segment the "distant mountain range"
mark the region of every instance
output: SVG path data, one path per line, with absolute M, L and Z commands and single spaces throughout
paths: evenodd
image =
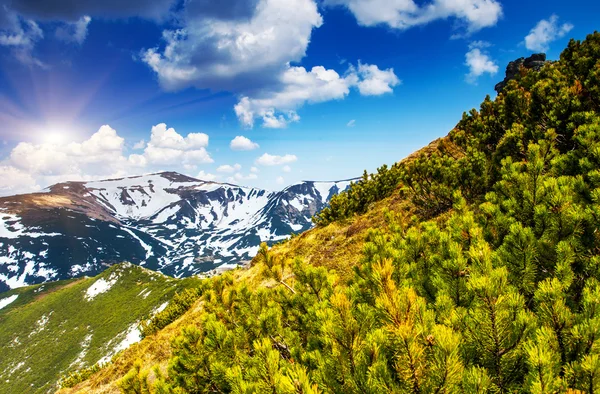
M 252 259 L 261 242 L 272 243 L 286 238 L 293 232 L 303 232 L 312 226 L 311 217 L 325 206 L 333 195 L 347 188 L 352 181 L 324 182 L 305 181 L 275 192 L 223 183 L 204 181 L 173 172 L 163 172 L 149 175 L 93 182 L 69 182 L 56 184 L 41 193 L 27 194 L 0 198 L 0 291 L 21 286 L 84 275 L 95 275 L 113 263 L 127 261 L 173 276 L 180 277 L 216 270 L 223 270 Z

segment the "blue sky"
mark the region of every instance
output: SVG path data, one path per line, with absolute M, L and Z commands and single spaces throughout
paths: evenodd
M 447 132 L 456 124 L 463 112 L 478 106 L 486 94 L 494 95 L 493 85 L 502 79 L 508 61 L 542 50 L 555 60 L 571 38 L 581 39 L 598 28 L 599 3 L 595 1 L 414 0 L 187 0 L 78 1 L 75 6 L 64 0 L 0 0 L 0 195 L 34 191 L 60 181 L 94 179 L 172 170 L 200 178 L 274 189 L 302 180 L 335 180 L 353 177 L 399 160 Z

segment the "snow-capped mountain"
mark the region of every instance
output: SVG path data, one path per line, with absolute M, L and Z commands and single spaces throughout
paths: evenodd
M 274 242 L 286 238 L 293 232 L 305 231 L 312 226 L 311 217 L 325 206 L 333 195 L 347 188 L 352 180 L 333 182 L 318 182 L 306 181 L 276 192 L 221 183 L 203 181 L 172 172 L 154 174 L 120 179 L 90 182 L 69 182 L 53 185 L 44 192 L 0 198 L 0 291 L 25 285 L 67 278 L 84 274 L 91 275 L 98 273 L 107 265 L 123 261 L 129 261 L 163 273 L 179 277 L 230 267 L 253 258 L 261 242 Z

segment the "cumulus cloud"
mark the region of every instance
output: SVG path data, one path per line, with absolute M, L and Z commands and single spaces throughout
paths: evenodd
M 207 173 L 203 170 L 197 174 L 196 178 L 198 178 L 198 179 L 211 182 L 216 180 L 220 177 L 218 175 Z
M 280 176 L 276 178 L 276 183 L 281 185 L 284 184 L 285 180 L 282 176 Z
M 291 63 L 300 61 L 305 55 L 313 29 L 322 25 L 322 19 L 315 0 L 227 0 L 223 4 L 205 1 L 186 3 L 180 19 L 181 28 L 163 31 L 163 46 L 146 49 L 141 54 L 141 59 L 157 74 L 159 82 L 165 90 L 174 91 L 190 87 L 217 90 L 227 90 L 239 95 L 240 99 L 234 109 L 241 123 L 247 127 L 253 127 L 256 118 L 261 119 L 263 128 L 284 128 L 301 119 L 296 111 L 306 103 L 316 103 L 344 98 L 352 87 L 356 87 L 362 95 L 377 95 L 390 92 L 399 82 L 392 69 L 380 70 L 377 66 L 360 64 L 342 76 L 333 70 L 318 66 L 308 70 L 303 67 L 290 66 Z
M 0 184 L 0 194 L 11 194 L 15 192 L 31 192 L 54 183 L 69 180 L 84 180 L 122 176 L 126 174 L 132 167 L 132 163 L 136 161 L 135 157 L 131 158 L 132 162 L 123 154 L 124 139 L 117 134 L 110 126 L 105 125 L 85 141 L 62 144 L 49 143 L 37 144 L 22 142 L 12 149 L 8 157 L 0 163 L 2 169 L 0 177 L 4 179 Z
M 282 171 L 288 173 L 290 173 L 292 170 L 290 166 L 288 165 L 284 165 L 286 166 L 282 167 Z
M 124 141 L 109 125 L 104 125 L 87 140 L 81 143 L 73 142 L 61 145 L 51 143 L 35 144 L 23 142 L 18 144 L 10 153 L 9 160 L 15 167 L 33 174 L 39 174 L 48 176 L 69 173 L 74 174 L 85 168 L 91 175 L 103 170 L 97 167 L 112 167 L 122 165 L 125 158 L 121 155 Z M 104 166 L 97 166 L 101 162 Z
M 322 24 L 322 18 L 313 0 L 261 0 L 252 2 L 240 0 L 236 1 L 228 0 L 222 5 L 210 5 L 212 12 L 205 12 L 210 2 L 199 2 L 204 6 L 204 10 L 197 10 L 192 7 L 193 2 L 187 5 L 181 21 L 182 27 L 176 30 L 165 30 L 163 34 L 164 48 L 149 48 L 142 53 L 142 58 L 156 73 L 163 88 L 167 90 L 176 90 L 191 87 L 238 91 L 245 89 L 267 86 L 277 82 L 277 77 L 288 62 L 301 60 L 304 56 L 310 40 L 312 29 Z M 232 5 L 237 5 L 241 15 L 231 15 Z
M 467 83 L 475 84 L 480 76 L 486 73 L 493 75 L 498 72 L 498 65 L 490 58 L 488 54 L 484 52 L 484 48 L 489 47 L 491 44 L 481 41 L 476 41 L 469 46 L 469 51 L 465 54 L 466 59 L 465 64 L 469 69 L 469 73 L 465 75 Z
M 234 176 L 228 177 L 227 180 L 230 183 L 234 183 L 243 181 L 254 180 L 258 179 L 258 175 L 255 173 L 250 173 L 247 175 L 242 175 L 244 174 L 238 172 L 238 173 L 234 174 Z
M 0 165 L 0 195 L 9 195 L 26 193 L 41 189 L 41 187 L 31 174 L 12 166 Z
M 417 26 L 426 24 L 438 20 L 453 18 L 463 24 L 468 34 L 496 24 L 502 15 L 502 7 L 499 1 L 495 0 L 433 0 L 426 3 L 420 2 L 418 3 L 414 0 L 325 0 L 325 4 L 331 6 L 343 6 L 349 9 L 356 18 L 359 24 L 366 26 L 373 26 L 383 24 L 396 29 L 405 30 Z
M 88 30 L 88 26 L 91 21 L 91 16 L 85 15 L 78 20 L 74 22 L 67 22 L 60 26 L 56 29 L 55 34 L 57 38 L 66 42 L 79 44 L 80 45 L 84 42 L 87 36 Z
M 557 15 L 553 15 L 547 20 L 540 20 L 525 38 L 525 45 L 528 50 L 542 52 L 547 51 L 551 42 L 563 37 L 572 30 L 574 26 L 569 23 L 565 23 L 559 26 L 558 19 L 559 19 Z
M 194 168 L 199 164 L 214 162 L 205 148 L 208 144 L 208 136 L 201 133 L 192 133 L 184 137 L 171 128 L 167 128 L 164 123 L 152 127 L 150 140 L 143 152 L 126 155 L 125 139 L 108 125 L 101 126 L 98 131 L 82 142 L 57 143 L 51 142 L 36 144 L 29 142 L 22 142 L 16 145 L 5 159 L 0 162 L 0 195 L 35 191 L 55 183 L 72 180 L 89 180 L 122 177 L 152 170 L 162 170 L 167 165 L 176 170 L 182 167 L 187 169 Z
M 137 142 L 133 145 L 132 149 L 136 150 L 140 150 L 145 148 L 146 146 L 146 141 L 143 139 Z
M 392 88 L 400 84 L 400 81 L 394 73 L 393 69 L 381 70 L 375 65 L 361 64 L 359 61 L 358 72 L 358 81 L 357 86 L 361 95 L 369 96 L 380 95 L 392 92 Z
M 259 144 L 258 144 L 243 136 L 236 136 L 230 143 L 230 147 L 232 150 L 241 151 L 246 151 L 253 150 L 259 148 Z
M 256 164 L 266 166 L 273 166 L 282 165 L 290 163 L 297 161 L 297 157 L 291 154 L 287 154 L 283 156 L 273 155 L 267 154 L 269 153 L 265 153 L 256 160 Z
M 217 168 L 217 172 L 230 173 L 232 173 L 236 171 L 239 171 L 242 167 L 241 165 L 236 163 L 235 165 L 222 165 Z
M 331 69 L 326 69 L 321 66 L 315 66 L 309 72 L 303 67 L 293 67 L 289 66 L 281 76 L 280 83 L 276 89 L 264 90 L 254 97 L 243 97 L 234 108 L 240 122 L 247 127 L 253 127 L 256 118 L 262 119 L 262 126 L 266 128 L 283 128 L 300 119 L 296 110 L 307 103 L 316 103 L 343 99 L 348 95 L 352 87 L 356 87 L 362 95 L 380 95 L 392 92 L 392 88 L 400 83 L 393 69 L 380 70 L 376 65 L 363 64 L 359 62 L 358 68 L 351 66 L 343 76 Z
M 172 128 L 167 128 L 166 124 L 162 123 L 152 127 L 150 140 L 144 151 L 144 157 L 152 164 L 159 164 L 163 165 L 176 164 L 199 164 L 212 163 L 213 160 L 205 148 L 208 144 L 209 139 L 208 135 L 201 133 L 191 133 L 184 137 L 178 133 Z

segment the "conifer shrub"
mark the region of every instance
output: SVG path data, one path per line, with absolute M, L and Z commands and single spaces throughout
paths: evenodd
M 140 330 L 142 338 L 144 338 L 155 333 L 180 317 L 191 308 L 191 307 L 199 298 L 202 292 L 202 287 L 197 287 L 195 288 L 189 288 L 175 294 L 172 299 L 164 310 L 155 314 L 150 318 L 143 321 L 140 325 Z
M 341 282 L 333 271 L 277 256 L 262 244 L 255 266 L 264 280 L 261 287 L 228 274 L 210 279 L 201 295 L 203 310 L 199 324 L 184 328 L 174 340 L 167 373 L 149 381 L 147 372 L 137 365 L 120 385 L 124 392 L 181 393 L 185 392 L 282 393 L 525 393 L 600 392 L 600 140 L 599 87 L 600 79 L 600 33 L 593 33 L 584 42 L 571 41 L 560 60 L 545 66 L 538 72 L 524 70 L 520 81 L 511 81 L 495 101 L 487 97 L 479 109 L 465 115 L 437 151 L 365 177 L 340 196 L 315 220 L 322 225 L 366 211 L 370 204 L 392 193 L 401 193 L 418 213 L 414 219 L 387 211 L 388 227 L 369 230 L 360 263 L 349 281 Z

